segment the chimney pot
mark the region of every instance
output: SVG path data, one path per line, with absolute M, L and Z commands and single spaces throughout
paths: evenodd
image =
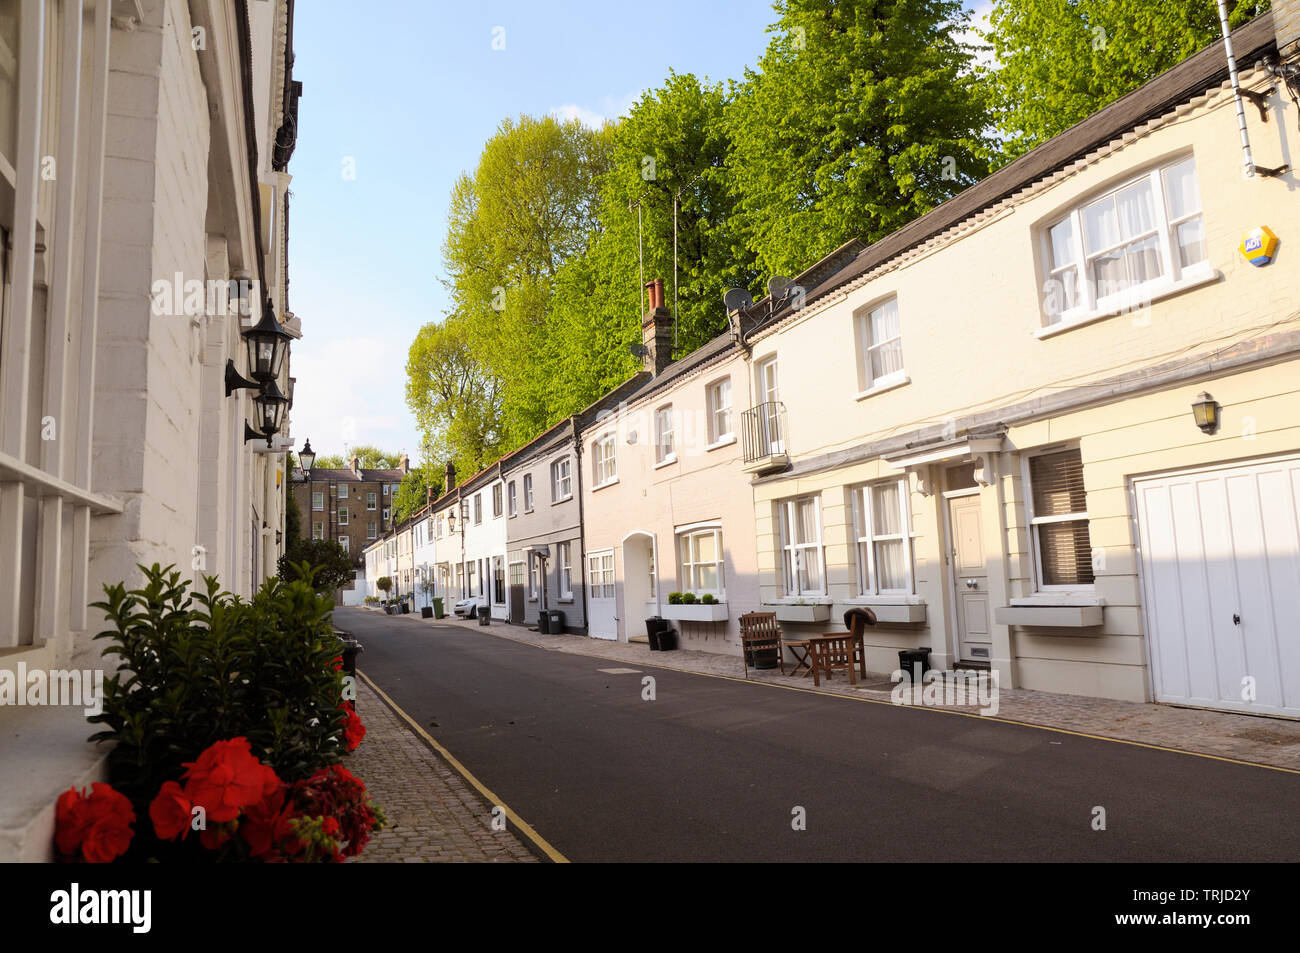
M 656 376 L 672 363 L 673 329 L 673 315 L 664 305 L 664 279 L 655 279 L 645 284 L 648 291 L 649 310 L 643 319 L 643 342 L 645 349 L 644 366 Z

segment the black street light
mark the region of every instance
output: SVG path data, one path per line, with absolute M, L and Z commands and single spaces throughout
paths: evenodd
M 248 366 L 253 379 L 264 384 L 278 379 L 293 336 L 277 322 L 274 316 L 271 303 L 268 299 L 263 306 L 263 314 L 258 324 L 242 333 L 248 353 Z
M 315 461 L 316 453 L 312 450 L 309 439 L 304 442 L 304 445 L 299 453 L 299 459 L 300 465 L 305 475 L 311 470 Z

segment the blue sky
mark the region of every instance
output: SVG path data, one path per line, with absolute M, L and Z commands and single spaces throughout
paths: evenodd
M 441 258 L 448 200 L 455 178 L 475 165 L 483 144 L 506 116 L 552 114 L 593 124 L 622 115 L 642 91 L 659 86 L 670 68 L 715 80 L 738 79 L 765 49 L 775 14 L 765 0 L 663 0 L 654 4 L 488 2 L 471 4 L 406 0 L 359 5 L 355 0 L 300 0 L 295 7 L 295 78 L 304 83 L 297 147 L 289 168 L 293 177 L 289 237 L 290 309 L 302 319 L 304 338 L 294 345 L 292 360 L 296 386 L 292 431 L 298 446 L 307 437 L 319 453 L 342 453 L 345 444 L 370 444 L 418 455 L 418 433 L 404 400 L 406 351 L 420 326 L 443 316 L 447 302 Z

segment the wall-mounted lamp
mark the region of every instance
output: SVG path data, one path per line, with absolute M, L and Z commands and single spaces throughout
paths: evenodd
M 1207 434 L 1214 434 L 1220 426 L 1220 406 L 1208 392 L 1201 392 L 1192 406 L 1195 423 L 1201 431 Z
M 278 379 L 293 336 L 275 320 L 270 300 L 263 305 L 261 318 L 258 324 L 242 333 L 248 353 L 248 367 L 254 380 L 264 383 Z
M 225 384 L 225 396 L 230 396 L 236 389 L 256 389 L 260 387 L 259 383 L 243 377 L 238 371 L 233 360 L 228 358 L 226 365 L 224 378 Z

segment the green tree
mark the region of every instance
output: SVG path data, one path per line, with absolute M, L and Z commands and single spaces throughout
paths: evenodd
M 285 529 L 284 537 L 287 542 L 303 536 L 301 514 L 293 490 L 295 485 L 291 480 L 285 479 L 284 484 Z
M 277 569 L 279 578 L 286 583 L 305 578 L 303 571 L 305 567 L 311 570 L 312 578 L 307 580 L 318 593 L 329 593 L 352 582 L 355 577 L 355 572 L 352 557 L 334 540 L 294 538 L 288 539 L 285 553 L 279 559 Z
M 1216 3 L 1201 0 L 994 0 L 985 37 L 999 65 L 991 76 L 995 97 L 996 119 L 1008 160 L 1017 156 L 1070 127 L 1221 37 Z M 1230 25 L 1234 28 L 1269 8 L 1268 2 L 1244 3 L 1230 3 Z
M 778 22 L 768 30 L 776 34 L 754 70 L 749 70 L 727 112 L 738 223 L 744 242 L 756 253 L 762 274 L 796 274 L 851 238 L 877 241 L 987 174 L 991 149 L 987 103 L 972 65 L 974 50 L 959 38 L 969 19 L 959 0 L 777 0 Z
M 392 510 L 392 521 L 395 526 L 425 506 L 428 499 L 428 492 L 431 487 L 435 498 L 441 494 L 441 481 L 429 479 L 433 469 L 426 466 L 412 468 L 403 479 L 395 494 Z
M 318 454 L 313 465 L 313 469 L 341 469 L 347 467 L 347 462 L 342 454 Z
M 418 333 L 409 350 L 407 369 L 406 400 L 424 436 L 427 459 L 452 459 L 461 473 L 475 473 L 487 462 L 497 456 L 502 445 L 500 381 L 478 358 L 471 343 L 470 320 L 452 315 L 440 323 L 426 324 Z

